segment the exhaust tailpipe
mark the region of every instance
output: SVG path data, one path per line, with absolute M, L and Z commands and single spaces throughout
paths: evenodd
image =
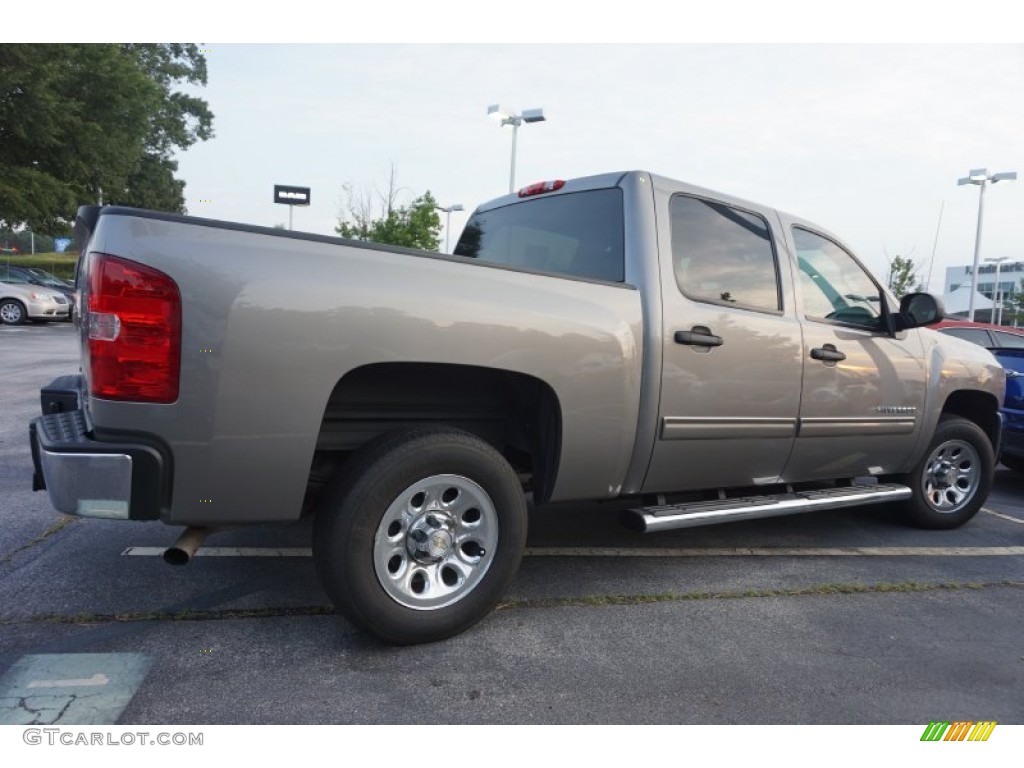
M 184 565 L 188 563 L 202 545 L 205 539 L 215 529 L 200 527 L 188 527 L 171 547 L 167 548 L 163 554 L 163 558 L 166 563 L 173 565 Z

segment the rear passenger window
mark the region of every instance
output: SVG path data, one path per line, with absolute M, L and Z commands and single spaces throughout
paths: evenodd
M 670 201 L 673 265 L 678 288 L 688 297 L 697 301 L 778 313 L 782 310 L 777 264 L 768 223 L 759 216 L 715 202 L 676 194 Z
M 466 226 L 454 251 L 456 255 L 511 267 L 613 282 L 624 282 L 624 233 L 622 192 L 617 187 L 537 198 L 474 214 Z

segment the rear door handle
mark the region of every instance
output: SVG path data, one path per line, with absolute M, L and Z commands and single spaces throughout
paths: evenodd
M 706 347 L 717 347 L 723 345 L 723 339 L 719 336 L 713 334 L 708 327 L 702 326 L 695 326 L 689 331 L 676 331 L 674 335 L 675 342 L 679 344 Z
M 821 347 L 812 349 L 810 354 L 813 359 L 829 362 L 838 362 L 846 359 L 846 355 L 836 349 L 834 345 L 830 344 L 826 344 Z

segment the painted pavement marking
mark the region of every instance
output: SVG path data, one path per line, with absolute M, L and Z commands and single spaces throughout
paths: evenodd
M 116 722 L 143 682 L 151 663 L 148 655 L 136 653 L 110 653 L 106 654 L 55 654 L 22 656 L 0 680 L 0 724 L 15 725 L 57 724 L 62 725 L 108 725 Z
M 253 547 L 202 547 L 195 553 L 195 557 L 312 557 L 312 548 L 275 548 Z M 162 557 L 167 547 L 129 547 L 122 552 L 122 556 L 153 556 Z
M 1024 546 L 1013 547 L 841 547 L 837 548 L 747 547 L 721 548 L 606 548 L 602 547 L 574 548 L 551 547 L 527 549 L 526 556 L 635 557 L 790 557 L 899 556 L 1024 556 Z
M 1004 513 L 997 512 L 993 510 L 983 507 L 982 511 L 994 516 L 1019 524 L 1024 524 L 1024 520 Z
M 104 686 L 110 683 L 110 679 L 107 675 L 100 673 L 96 673 L 91 678 L 77 679 L 49 680 L 34 680 L 28 684 L 27 688 L 48 688 L 81 687 Z

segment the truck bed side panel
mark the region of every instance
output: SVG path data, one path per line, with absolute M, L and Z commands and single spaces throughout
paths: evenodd
M 349 371 L 373 363 L 424 362 L 482 366 L 528 374 L 548 383 L 558 397 L 562 416 L 562 451 L 552 500 L 616 496 L 626 472 L 635 433 L 640 391 L 641 315 L 639 291 L 629 287 L 496 268 L 459 259 L 421 256 L 314 241 L 256 231 L 233 231 L 179 220 L 113 215 L 102 216 L 91 248 L 151 265 L 172 277 L 182 290 L 184 333 L 180 398 L 171 405 L 146 405 L 89 399 L 92 422 L 109 431 L 146 429 L 167 441 L 175 456 L 171 523 L 220 523 L 289 520 L 298 515 L 325 405 L 334 386 Z

